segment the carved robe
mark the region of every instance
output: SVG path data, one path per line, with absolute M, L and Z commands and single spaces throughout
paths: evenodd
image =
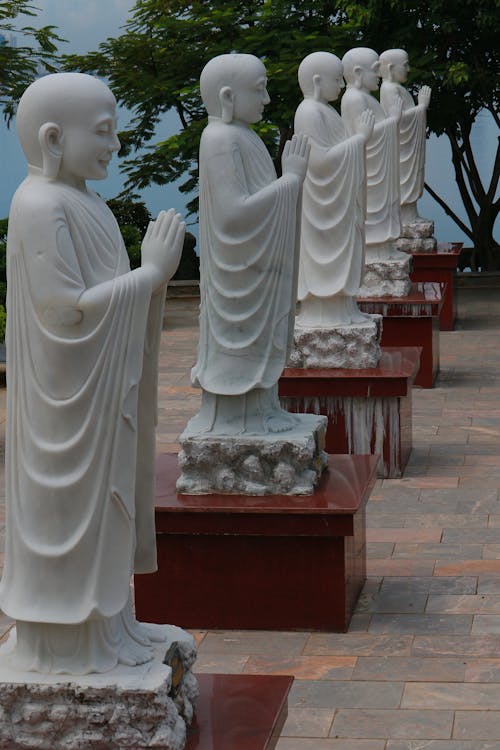
M 357 294 L 363 275 L 365 250 L 364 227 L 366 206 L 364 141 L 360 136 L 349 137 L 341 118 L 331 106 L 306 98 L 298 107 L 295 117 L 295 132 L 307 134 L 312 148 L 303 189 L 301 239 L 298 290 L 298 299 L 303 300 L 309 297 L 331 297 L 338 294 L 352 297 Z
M 200 148 L 200 268 L 201 286 L 200 337 L 197 362 L 192 371 L 192 381 L 208 392 L 220 395 L 242 395 L 255 388 L 269 388 L 277 383 L 292 344 L 297 287 L 300 213 L 298 209 L 300 191 L 298 181 L 284 177 L 278 180 L 272 161 L 263 142 L 252 129 L 236 122 L 225 124 L 218 118 L 211 118 L 203 133 Z
M 373 133 L 366 146 L 367 196 L 366 240 L 367 245 L 382 243 L 397 239 L 400 234 L 399 148 L 398 123 L 392 118 L 388 118 L 377 100 L 372 96 L 353 87 L 349 87 L 343 96 L 341 104 L 342 118 L 350 135 L 355 133 L 355 120 L 364 109 L 371 109 L 375 115 L 375 127 Z
M 403 112 L 399 130 L 400 182 L 400 193 L 401 205 L 416 203 L 421 196 L 424 188 L 425 164 L 426 132 L 426 110 L 422 107 L 416 106 L 412 96 L 405 87 L 400 84 L 384 81 L 380 89 L 380 102 L 386 114 L 396 94 L 403 100 Z
M 5 565 L 0 587 L 0 606 L 10 617 L 27 622 L 74 624 L 96 617 L 110 617 L 121 611 L 127 602 L 131 573 L 156 570 L 154 522 L 154 432 L 156 409 L 156 366 L 164 294 L 152 295 L 147 275 L 129 271 L 129 262 L 116 220 L 98 196 L 46 180 L 40 176 L 29 176 L 14 195 L 9 221 L 8 277 L 6 485 L 7 521 Z M 80 303 L 89 289 L 95 292 L 91 306 Z

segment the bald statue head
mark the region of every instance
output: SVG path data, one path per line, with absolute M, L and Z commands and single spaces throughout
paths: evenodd
M 372 91 L 378 89 L 379 69 L 379 61 L 378 54 L 370 48 L 358 47 L 350 50 L 346 53 L 342 59 L 344 73 L 344 77 L 348 85 L 361 89 Z
M 257 57 L 247 54 L 234 53 L 216 56 L 209 61 L 203 69 L 200 78 L 200 89 L 203 102 L 207 111 L 210 116 L 221 118 L 224 122 L 229 123 L 235 120 L 248 124 L 255 123 L 261 120 L 264 106 L 270 101 L 266 86 L 267 82 L 265 66 Z
M 320 51 L 308 55 L 301 63 L 298 70 L 298 77 L 299 85 L 305 98 L 313 98 L 317 100 L 322 100 L 327 102 L 336 100 L 344 84 L 342 63 L 338 57 L 330 53 Z
M 402 83 L 406 82 L 410 68 L 408 55 L 406 51 L 401 49 L 391 49 L 385 51 L 381 54 L 379 59 L 380 65 L 380 73 L 383 79 L 391 82 Z

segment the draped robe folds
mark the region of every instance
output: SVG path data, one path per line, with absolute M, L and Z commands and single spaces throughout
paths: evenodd
M 379 103 L 374 97 L 353 87 L 349 87 L 343 96 L 341 104 L 342 118 L 350 135 L 355 133 L 355 121 L 364 109 L 371 109 L 375 116 L 375 128 L 366 146 L 367 196 L 366 245 L 379 244 L 397 239 L 400 234 L 399 142 L 398 124 L 394 118 L 387 117 Z
M 73 624 L 116 615 L 127 605 L 131 572 L 153 572 L 156 568 L 154 521 L 154 430 L 156 415 L 156 371 L 165 289 L 152 296 L 149 278 L 140 271 L 129 273 L 129 262 L 117 223 L 105 203 L 93 193 L 50 182 L 40 176 L 27 178 L 14 196 L 9 222 L 8 275 L 6 491 L 7 524 L 5 565 L 0 587 L 0 606 L 11 618 L 36 623 Z M 92 305 L 79 309 L 79 299 L 87 290 L 102 284 L 103 294 L 96 294 Z
M 271 159 L 262 141 L 250 128 L 236 122 L 225 124 L 218 118 L 211 118 L 202 135 L 200 147 L 200 268 L 201 286 L 200 337 L 197 361 L 192 371 L 192 382 L 207 392 L 220 395 L 242 395 L 256 388 L 270 388 L 276 384 L 287 359 L 293 340 L 298 267 L 300 206 L 298 180 L 285 177 L 278 179 Z
M 331 106 L 306 98 L 298 107 L 295 117 L 295 132 L 306 134 L 309 138 L 311 149 L 306 178 L 303 186 L 301 237 L 298 289 L 298 299 L 302 301 L 308 297 L 330 297 L 340 294 L 352 297 L 356 295 L 361 284 L 364 267 L 365 246 L 364 229 L 366 206 L 364 140 L 359 136 L 349 137 L 341 118 Z
M 400 151 L 400 193 L 401 205 L 416 203 L 421 196 L 424 188 L 426 133 L 426 109 L 415 105 L 413 98 L 406 88 L 400 84 L 384 81 L 381 86 L 380 93 L 380 102 L 386 114 L 395 96 L 399 96 L 403 103 L 403 113 L 400 123 L 399 133 Z

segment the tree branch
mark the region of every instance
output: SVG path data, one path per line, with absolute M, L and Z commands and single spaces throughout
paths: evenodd
M 497 142 L 497 147 L 494 165 L 491 179 L 487 194 L 487 198 L 489 202 L 492 202 L 495 196 L 500 176 L 500 137 L 498 137 Z
M 452 210 L 444 200 L 426 183 L 424 183 L 424 186 L 427 191 L 442 208 L 445 212 L 470 239 L 473 240 L 473 233 L 463 222 Z

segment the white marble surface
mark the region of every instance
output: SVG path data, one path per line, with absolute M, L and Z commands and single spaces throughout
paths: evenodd
M 415 104 L 413 97 L 403 84 L 406 83 L 410 67 L 407 51 L 399 49 L 390 49 L 380 54 L 380 71 L 383 80 L 380 89 L 380 103 L 385 113 L 389 115 L 395 97 L 399 97 L 402 103 L 403 110 L 399 128 L 400 182 L 400 197 L 403 223 L 407 224 L 418 220 L 417 202 L 423 193 L 425 172 L 426 126 L 427 111 L 430 102 L 431 88 L 425 85 L 419 90 L 417 104 Z
M 192 382 L 202 388 L 204 405 L 188 431 L 222 436 L 242 430 L 257 435 L 292 430 L 295 423 L 280 407 L 276 394 L 276 385 L 287 359 L 292 342 L 296 300 L 299 247 L 300 197 L 310 149 L 304 136 L 295 136 L 286 144 L 282 159 L 283 175 L 278 179 L 270 156 L 263 142 L 250 126 L 261 119 L 264 106 L 269 102 L 266 73 L 263 63 L 253 55 L 229 54 L 215 57 L 205 66 L 200 79 L 201 94 L 209 115 L 209 122 L 202 135 L 200 147 L 200 267 L 201 283 L 200 338 L 197 361 L 192 371 Z
M 21 99 L 16 117 L 19 137 L 28 162 L 29 174 L 14 195 L 9 219 L 7 356 L 8 402 L 6 484 L 7 521 L 4 570 L 0 586 L 0 607 L 17 622 L 18 639 L 15 657 L 19 669 L 76 674 L 107 671 L 119 663 L 132 665 L 153 659 L 155 634 L 135 622 L 128 597 L 131 573 L 155 571 L 154 488 L 157 362 L 165 286 L 178 265 L 185 225 L 173 211 L 163 212 L 149 227 L 142 245 L 142 267 L 132 272 L 117 223 L 104 202 L 86 184 L 87 179 L 105 179 L 110 159 L 120 146 L 116 133 L 116 101 L 106 85 L 93 77 L 76 73 L 45 75 L 29 87 Z
M 365 144 L 372 134 L 375 120 L 372 110 L 363 111 L 354 122 L 355 133 L 349 135 L 341 118 L 330 102 L 335 101 L 344 85 L 342 64 L 338 57 L 328 52 L 316 52 L 307 56 L 299 65 L 298 80 L 304 97 L 295 114 L 294 132 L 306 135 L 311 145 L 311 152 L 303 188 L 298 294 L 300 305 L 297 317 L 295 342 L 305 329 L 345 326 L 353 323 L 362 324 L 364 318 L 357 307 L 355 298 L 363 276 L 365 253 Z
M 375 127 L 366 147 L 367 179 L 366 259 L 372 260 L 397 259 L 397 252 L 393 246 L 393 241 L 399 237 L 401 228 L 400 207 L 398 131 L 402 110 L 402 104 L 399 97 L 394 97 L 388 114 L 371 92 L 378 91 L 379 71 L 379 62 L 377 53 L 369 48 L 360 47 L 349 50 L 343 58 L 344 74 L 347 86 L 341 101 L 342 118 L 349 134 L 355 134 L 357 119 L 366 108 L 373 112 L 375 120 Z

